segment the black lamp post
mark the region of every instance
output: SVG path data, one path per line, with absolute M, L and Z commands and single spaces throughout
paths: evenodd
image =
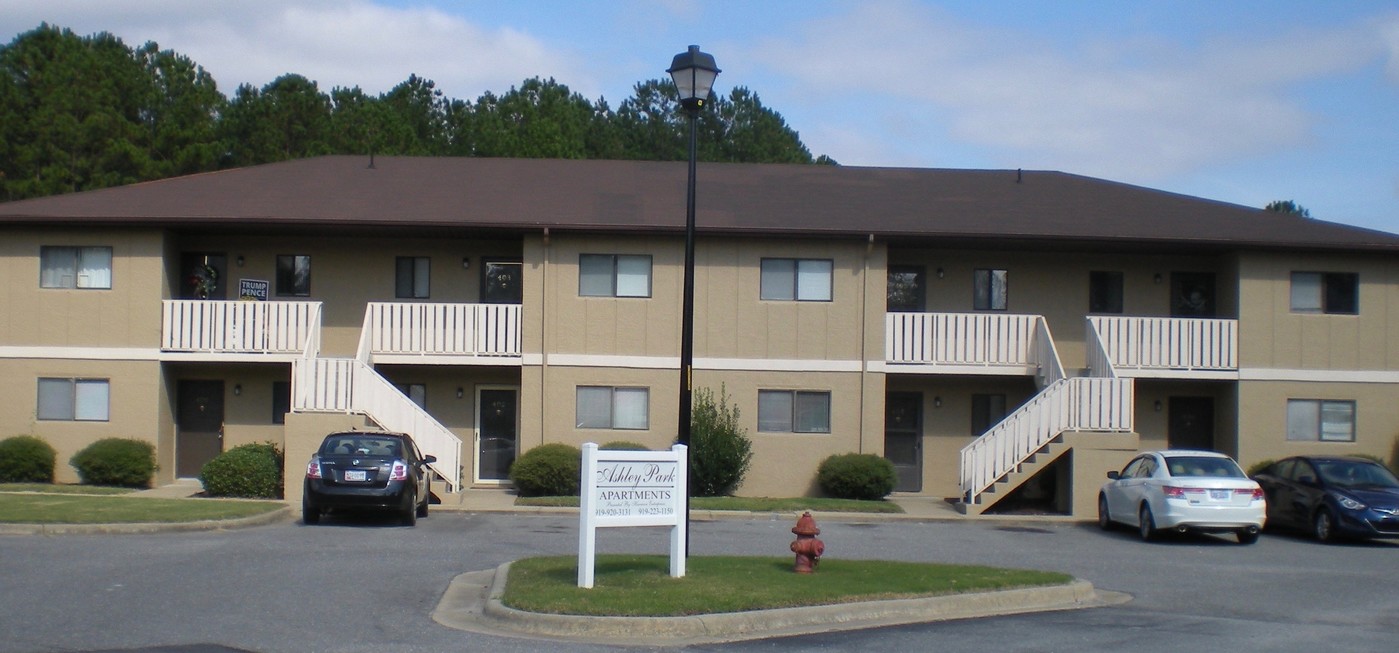
M 689 154 L 684 277 L 683 286 L 678 435 L 677 442 L 690 447 L 692 411 L 692 377 L 694 318 L 694 257 L 696 174 L 696 125 L 699 112 L 707 102 L 719 70 L 712 55 L 700 51 L 698 45 L 691 45 L 686 52 L 676 55 L 668 71 L 677 87 L 679 100 L 688 113 L 689 131 Z M 690 498 L 687 490 L 685 500 L 685 517 L 688 523 L 690 504 Z M 688 556 L 688 527 L 683 551 Z M 687 451 L 687 461 L 691 457 Z

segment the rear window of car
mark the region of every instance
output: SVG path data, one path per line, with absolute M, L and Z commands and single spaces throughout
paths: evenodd
M 1231 459 L 1200 456 L 1177 456 L 1167 458 L 1167 468 L 1170 476 L 1176 477 L 1246 478 L 1244 472 Z
M 358 434 L 345 434 L 328 437 L 323 443 L 319 453 L 330 455 L 362 455 L 371 456 L 402 457 L 402 443 L 396 438 L 373 436 Z

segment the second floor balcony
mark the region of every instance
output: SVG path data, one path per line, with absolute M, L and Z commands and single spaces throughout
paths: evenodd
M 516 304 L 384 303 L 368 303 L 359 348 L 359 358 L 372 363 L 444 364 L 519 364 L 521 357 L 521 306 Z
M 321 327 L 321 303 L 302 301 L 244 301 L 164 300 L 162 304 L 162 324 L 161 351 L 170 354 L 200 356 L 235 356 L 260 355 L 281 360 L 315 354 L 318 350 Z
M 1089 373 L 1093 376 L 1177 378 L 1238 378 L 1238 321 L 1231 319 L 1092 316 L 1087 319 L 1087 353 Z

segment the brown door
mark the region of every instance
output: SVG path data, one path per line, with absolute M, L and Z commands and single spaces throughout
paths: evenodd
M 176 476 L 183 478 L 198 477 L 204 465 L 222 452 L 222 431 L 224 416 L 224 383 L 220 381 L 194 380 L 180 380 L 177 389 L 177 415 Z
M 885 437 L 885 456 L 894 466 L 897 475 L 896 492 L 920 492 L 922 484 L 922 426 L 921 422 L 922 393 L 899 392 L 889 393 L 886 400 Z
M 1214 450 L 1214 399 L 1210 397 L 1170 397 L 1168 413 L 1168 446 L 1173 449 Z

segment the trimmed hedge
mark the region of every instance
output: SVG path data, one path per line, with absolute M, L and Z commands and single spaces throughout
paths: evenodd
M 217 456 L 201 469 L 200 479 L 208 496 L 274 499 L 280 499 L 283 495 L 283 454 L 274 443 L 256 443 L 237 446 Z
M 20 435 L 0 441 L 0 483 L 53 483 L 56 460 L 56 452 L 48 443 L 34 436 Z
M 630 451 L 650 451 L 649 447 L 635 442 L 627 441 L 612 441 L 599 446 L 599 450 Z
M 837 498 L 864 500 L 879 500 L 891 493 L 896 485 L 897 476 L 892 463 L 883 457 L 872 454 L 850 453 L 830 456 L 821 463 L 818 469 L 818 483 L 827 495 Z
M 96 441 L 78 452 L 70 460 L 70 464 L 76 469 L 83 484 L 143 488 L 149 486 L 157 468 L 154 446 L 148 442 L 131 439 L 109 438 Z
M 576 496 L 580 494 L 581 452 L 579 448 L 560 443 L 552 443 L 533 448 L 517 458 L 510 467 L 509 475 L 519 495 L 524 497 L 547 496 Z

